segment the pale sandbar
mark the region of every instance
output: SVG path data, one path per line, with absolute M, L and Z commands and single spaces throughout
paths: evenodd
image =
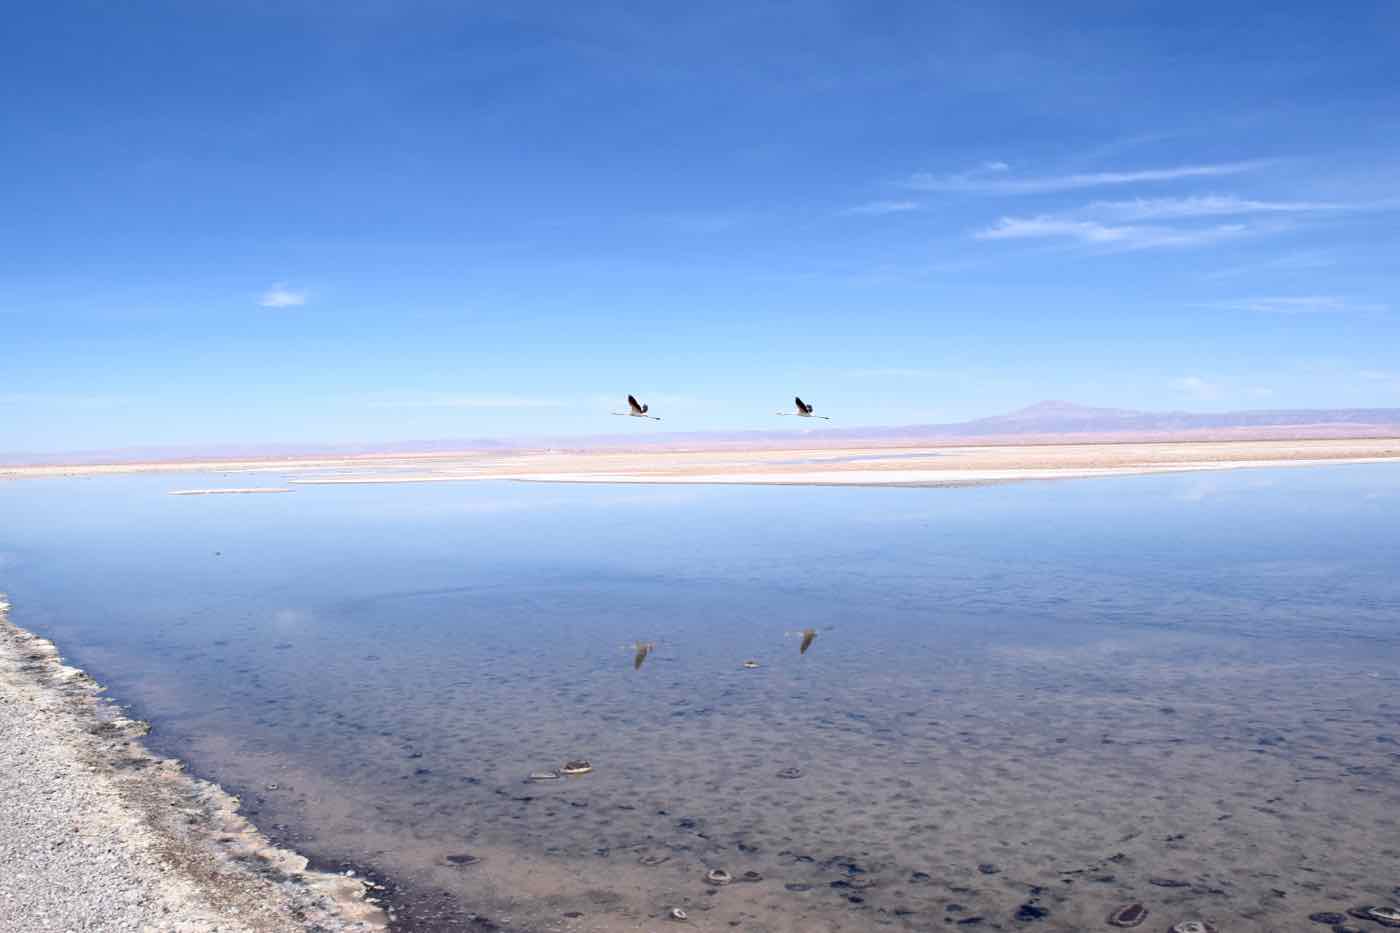
M 174 495 L 288 491 L 288 487 L 310 485 L 430 483 L 487 480 L 583 483 L 844 485 L 948 485 L 1271 467 L 1400 462 L 1400 437 L 1359 438 L 971 444 L 881 444 L 869 441 L 811 445 L 811 441 L 771 442 L 743 449 L 732 446 L 579 450 L 490 451 L 285 459 L 0 467 L 0 479 L 166 472 L 276 472 L 287 487 L 178 490 Z
M 1208 471 L 1271 467 L 1400 462 L 1400 439 L 1345 439 L 1335 440 L 1240 441 L 1109 444 L 1065 444 L 878 448 L 865 447 L 740 450 L 629 451 L 532 453 L 493 458 L 490 463 L 461 460 L 403 467 L 394 471 L 370 468 L 328 475 L 312 472 L 289 481 L 294 485 L 451 482 L 488 479 L 540 482 L 638 484 L 907 485 L 946 486 L 1034 480 L 1067 479 L 1173 472 Z

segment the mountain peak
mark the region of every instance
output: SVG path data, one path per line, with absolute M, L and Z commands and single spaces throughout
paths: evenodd
M 1044 413 L 1081 413 L 1114 410 L 1083 405 L 1065 400 L 1051 399 L 1040 401 L 1013 412 L 1013 414 Z
M 1044 400 L 1006 414 L 977 420 L 984 422 L 1016 422 L 1046 419 L 1083 421 L 1102 419 L 1119 419 L 1141 413 L 1133 410 L 1088 406 L 1062 400 Z

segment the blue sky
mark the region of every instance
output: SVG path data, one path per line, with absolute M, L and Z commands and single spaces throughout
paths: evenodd
M 1400 7 L 1392 3 L 955 3 L 527 4 L 238 2 L 8 3 L 0 44 L 0 355 L 0 450 L 40 452 L 160 444 L 333 442 L 656 430 L 658 425 L 609 417 L 629 390 L 649 401 L 667 429 L 787 428 L 772 412 L 798 392 L 843 425 L 943 421 L 992 414 L 1046 398 L 1155 410 L 1400 405 Z

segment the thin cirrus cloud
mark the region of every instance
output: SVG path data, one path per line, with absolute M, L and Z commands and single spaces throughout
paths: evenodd
M 1212 382 L 1199 376 L 1189 375 L 1171 380 L 1170 386 L 1174 391 L 1188 395 L 1196 399 L 1210 399 L 1219 396 L 1219 387 Z
M 974 238 L 984 240 L 1021 240 L 1032 239 L 1069 241 L 1075 243 L 1112 249 L 1129 250 L 1160 248 L 1182 248 L 1204 245 L 1247 235 L 1255 231 L 1247 225 L 1236 223 L 1197 228 L 1187 228 L 1158 225 L 1113 225 L 1094 220 L 1076 219 L 1052 215 L 1043 215 L 1028 218 L 1004 217 L 992 226 L 975 232 Z
M 878 216 L 919 211 L 923 205 L 919 202 L 910 200 L 882 200 L 869 202 L 840 211 L 841 215 L 870 216 Z
M 1093 202 L 1078 208 L 1030 217 L 1004 217 L 990 227 L 974 232 L 975 238 L 988 240 L 1061 238 L 1089 245 L 1127 249 L 1187 247 L 1214 243 L 1224 239 L 1282 231 L 1295 227 L 1305 215 L 1328 211 L 1337 212 L 1358 209 L 1355 205 L 1310 201 L 1273 201 L 1242 198 L 1230 195 L 1193 196 Z M 1192 225 L 1191 221 L 1204 221 L 1214 218 L 1231 218 L 1233 222 L 1210 225 Z M 1251 215 L 1256 218 L 1247 224 L 1242 219 Z
M 1352 205 L 1326 202 L 1253 200 L 1226 195 L 1205 195 L 1176 198 L 1159 198 L 1093 202 L 1080 210 L 1082 215 L 1127 222 L 1245 215 L 1252 214 L 1281 214 L 1352 210 Z
M 1262 401 L 1273 397 L 1275 391 L 1265 386 L 1225 386 L 1198 375 L 1187 375 L 1170 380 L 1168 384 L 1171 390 L 1199 401 L 1207 401 L 1225 397 L 1246 399 L 1252 401 Z
M 1356 312 L 1379 312 L 1387 310 L 1387 305 L 1373 302 L 1361 302 L 1341 296 L 1329 295 L 1308 295 L 1304 296 L 1277 296 L 1244 298 L 1213 302 L 1207 306 L 1213 308 L 1271 314 L 1318 314 Z
M 1019 177 L 1010 174 L 1010 167 L 1004 162 L 986 163 L 970 171 L 945 175 L 916 173 L 907 180 L 906 186 L 915 190 L 1007 195 L 1049 193 L 1126 184 L 1164 182 L 1194 178 L 1228 176 L 1256 170 L 1268 163 L 1261 160 L 1124 171 L 1111 171 L 1041 176 Z
M 260 306 L 270 308 L 282 308 L 302 306 L 307 302 L 307 294 L 303 291 L 294 290 L 284 283 L 275 283 L 261 294 L 259 301 Z

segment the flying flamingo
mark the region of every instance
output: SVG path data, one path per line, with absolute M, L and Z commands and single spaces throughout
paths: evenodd
M 795 397 L 797 412 L 783 411 L 776 412 L 776 414 L 783 416 L 794 415 L 800 417 L 812 418 L 813 417 L 825 420 L 832 420 L 826 416 L 817 416 L 813 414 L 814 410 L 813 406 L 804 402 L 800 397 Z
M 612 415 L 639 417 L 660 421 L 660 417 L 648 415 L 649 406 L 638 402 L 634 396 L 629 394 L 627 398 L 630 410 L 626 412 L 618 411 L 611 412 Z

